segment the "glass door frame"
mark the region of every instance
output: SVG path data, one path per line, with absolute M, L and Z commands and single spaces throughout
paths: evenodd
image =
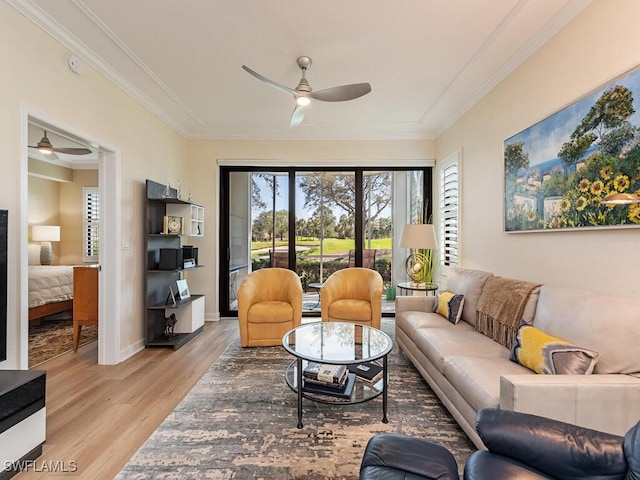
M 289 238 L 288 251 L 289 268 L 295 271 L 296 257 L 295 241 L 296 237 L 296 226 L 295 222 L 296 208 L 296 175 L 305 172 L 343 172 L 350 171 L 355 173 L 355 234 L 355 266 L 362 266 L 363 262 L 364 236 L 364 198 L 363 179 L 366 171 L 386 171 L 395 172 L 419 170 L 423 172 L 423 188 L 424 196 L 422 200 L 425 214 L 424 218 L 431 218 L 433 193 L 432 181 L 433 169 L 432 165 L 422 166 L 404 166 L 400 167 L 386 166 L 357 167 L 353 166 L 334 166 L 322 168 L 305 166 L 287 166 L 267 167 L 254 165 L 232 166 L 221 165 L 219 171 L 220 187 L 219 236 L 218 240 L 219 250 L 218 254 L 219 262 L 219 289 L 218 294 L 220 315 L 224 317 L 232 317 L 237 316 L 237 310 L 230 310 L 229 279 L 229 271 L 231 251 L 229 241 L 230 227 L 229 223 L 230 203 L 230 176 L 231 172 L 264 173 L 275 172 L 288 174 L 288 234 Z

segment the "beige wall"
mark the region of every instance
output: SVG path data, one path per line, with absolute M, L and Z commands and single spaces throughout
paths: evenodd
M 205 208 L 206 237 L 193 241 L 194 245 L 200 246 L 199 262 L 207 267 L 189 273 L 189 284 L 198 286 L 203 290 L 189 289 L 206 295 L 206 316 L 210 319 L 215 318 L 219 315 L 218 292 L 218 246 L 217 211 L 219 194 L 218 185 L 218 161 L 236 161 L 259 166 L 280 165 L 366 165 L 374 163 L 390 166 L 400 165 L 404 162 L 418 162 L 435 158 L 435 142 L 425 140 L 405 141 L 189 141 L 189 182 L 193 191 L 193 202 L 204 204 Z
M 29 228 L 33 225 L 60 225 L 60 242 L 52 242 L 53 260 L 53 265 L 70 265 L 83 263 L 83 187 L 88 186 L 98 187 L 98 170 L 76 170 L 71 172 L 72 182 L 60 182 L 30 175 L 28 180 L 29 184 L 28 190 L 29 194 L 28 206 L 29 212 L 28 217 Z M 40 265 L 39 256 L 40 246 L 39 242 L 32 242 L 29 237 L 29 244 L 28 261 L 29 265 Z
M 60 185 L 60 218 L 61 224 L 60 263 L 66 265 L 83 264 L 83 234 L 83 206 L 84 202 L 83 195 L 83 187 L 98 187 L 98 170 L 73 170 L 73 183 L 64 183 Z
M 488 95 L 459 121 L 437 139 L 437 157 L 440 161 L 457 150 L 461 150 L 463 159 L 462 188 L 462 266 L 486 269 L 501 275 L 595 290 L 621 296 L 638 296 L 640 281 L 640 229 L 625 229 L 503 234 L 503 173 L 502 152 L 503 140 L 539 121 L 639 63 L 640 30 L 637 23 L 640 18 L 640 3 L 636 0 L 597 0 Z
M 30 176 L 28 189 L 29 203 L 28 220 L 29 230 L 28 261 L 30 265 L 40 265 L 40 242 L 35 242 L 31 241 L 31 227 L 34 225 L 61 225 L 60 220 L 60 183 L 42 178 L 38 177 Z M 52 242 L 52 263 L 56 265 L 60 264 L 60 246 L 59 242 Z
M 144 182 L 146 178 L 174 182 L 185 177 L 187 140 L 86 64 L 82 76 L 68 72 L 65 61 L 67 50 L 4 2 L 0 3 L 0 61 L 7 74 L 0 76 L 0 143 L 2 150 L 0 165 L 5 181 L 0 192 L 0 205 L 9 210 L 8 322 L 8 360 L 0 364 L 0 368 L 17 368 L 20 360 L 20 305 L 21 285 L 20 244 L 29 240 L 20 238 L 21 194 L 27 195 L 26 186 L 20 185 L 20 132 L 27 127 L 20 125 L 21 108 L 40 113 L 48 120 L 103 143 L 117 150 L 121 160 L 121 198 L 110 200 L 120 202 L 122 210 L 122 237 L 117 244 L 130 244 L 130 249 L 121 249 L 120 272 L 121 311 L 116 321 L 121 322 L 120 349 L 129 352 L 142 344 L 145 307 L 143 298 L 144 262 Z

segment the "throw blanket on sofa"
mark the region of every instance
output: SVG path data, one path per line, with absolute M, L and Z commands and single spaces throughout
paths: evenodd
M 540 285 L 538 284 L 496 276 L 488 277 L 477 304 L 477 311 L 476 330 L 510 349 L 514 339 L 527 302 L 532 291 Z

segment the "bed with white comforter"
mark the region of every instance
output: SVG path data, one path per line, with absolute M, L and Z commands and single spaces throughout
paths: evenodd
M 29 318 L 30 320 L 62 311 L 67 310 L 72 308 L 73 291 L 73 266 L 49 266 L 29 265 Z

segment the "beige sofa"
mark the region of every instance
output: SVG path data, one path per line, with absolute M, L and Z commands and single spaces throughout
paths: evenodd
M 510 350 L 475 330 L 478 298 L 490 273 L 477 270 L 457 269 L 448 275 L 444 290 L 465 295 L 462 317 L 458 325 L 433 312 L 436 297 L 432 296 L 396 297 L 396 340 L 401 350 L 411 361 L 474 443 L 480 448 L 484 446 L 475 431 L 475 412 L 486 407 L 501 408 L 540 415 L 614 434 L 624 435 L 640 418 L 640 301 L 620 298 L 570 288 L 542 286 L 531 294 L 522 318 L 546 333 L 601 354 L 592 375 L 540 375 L 527 368 L 509 360 Z

